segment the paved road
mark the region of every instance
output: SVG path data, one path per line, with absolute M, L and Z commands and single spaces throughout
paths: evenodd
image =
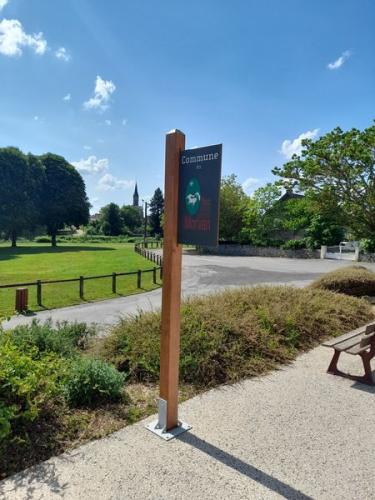
M 114 500 L 141 499 L 189 500 L 246 499 L 292 499 L 353 500 L 374 498 L 375 484 L 374 473 L 375 425 L 375 389 L 325 373 L 331 354 L 331 350 L 319 347 L 297 359 L 293 366 L 276 371 L 265 377 L 247 380 L 240 384 L 211 391 L 184 403 L 180 408 L 180 418 L 193 426 L 191 431 L 170 442 L 163 441 L 144 428 L 145 421 L 126 428 L 104 439 L 92 442 L 64 455 L 50 460 L 0 483 L 0 498 L 11 500 L 63 499 L 67 500 L 92 499 Z M 354 373 L 360 364 L 357 356 L 347 356 L 344 362 Z
M 209 293 L 225 288 L 254 285 L 263 283 L 305 285 L 321 274 L 343 266 L 353 265 L 350 261 L 293 259 L 252 257 L 202 256 L 187 254 L 183 255 L 183 280 L 182 287 L 184 296 Z M 53 310 L 43 311 L 28 317 L 21 316 L 15 317 L 4 323 L 5 328 L 10 328 L 16 325 L 28 323 L 34 318 L 44 320 L 50 317 L 55 321 L 64 320 L 97 323 L 102 331 L 117 321 L 120 316 L 133 313 L 140 309 L 148 310 L 160 307 L 161 299 L 161 289 L 148 293 L 91 303 Z M 375 264 L 366 264 L 370 268 L 375 269 Z

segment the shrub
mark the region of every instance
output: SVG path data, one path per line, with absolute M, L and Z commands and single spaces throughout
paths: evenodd
M 375 296 L 375 273 L 372 271 L 362 266 L 351 266 L 343 269 L 336 270 L 326 274 L 316 280 L 312 283 L 311 287 L 315 289 L 327 290 L 357 297 L 366 296 Z
M 10 337 L 0 345 L 0 441 L 10 435 L 14 424 L 21 425 L 26 422 L 35 420 L 41 410 L 59 390 L 57 381 L 62 372 L 60 360 L 52 354 L 45 354 L 39 357 L 37 350 L 33 349 L 23 352 L 13 344 Z
M 363 240 L 361 240 L 360 245 L 361 249 L 362 249 L 367 253 L 375 253 L 375 240 L 365 239 Z
M 293 250 L 302 249 L 306 248 L 306 241 L 305 239 L 301 239 L 299 240 L 289 240 L 284 243 L 281 247 L 283 249 L 291 249 Z
M 33 240 L 37 243 L 47 243 L 51 244 L 51 238 L 47 236 L 40 236 L 38 237 L 37 237 Z
M 12 332 L 12 341 L 18 348 L 28 350 L 34 346 L 40 353 L 51 352 L 64 356 L 71 356 L 76 353 L 78 349 L 85 349 L 89 340 L 96 332 L 95 327 L 88 326 L 84 323 L 79 323 L 57 322 L 54 327 L 51 320 L 41 323 L 33 319 L 31 325 L 25 325 L 17 326 Z M 9 334 L 0 332 L 0 343 L 7 341 Z
M 276 286 L 260 286 L 224 292 L 204 297 L 188 299 L 182 306 L 181 335 L 180 377 L 183 382 L 202 387 L 211 387 L 218 384 L 232 382 L 267 371 L 282 362 L 287 362 L 294 358 L 298 351 L 309 348 L 328 335 L 341 334 L 370 320 L 373 316 L 369 304 L 356 299 L 321 290 Z M 159 377 L 160 312 L 156 312 L 138 313 L 134 318 L 122 319 L 112 330 L 103 345 L 103 355 L 121 370 L 126 370 L 131 380 L 156 382 Z
M 80 406 L 91 405 L 108 401 L 116 401 L 121 397 L 124 380 L 124 375 L 118 372 L 115 367 L 99 359 L 78 357 L 73 360 L 64 383 L 64 392 L 67 400 L 71 406 Z

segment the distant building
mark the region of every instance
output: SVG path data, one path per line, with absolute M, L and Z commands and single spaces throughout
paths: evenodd
M 91 215 L 90 216 L 90 222 L 92 222 L 96 221 L 100 219 L 100 213 L 96 213 Z
M 137 184 L 136 182 L 133 196 L 133 206 L 135 207 L 139 207 L 139 197 Z
M 139 196 L 137 182 L 136 182 L 134 191 L 133 196 L 133 201 L 132 206 L 138 208 L 139 211 L 142 217 L 143 217 L 143 207 L 139 205 Z
M 285 202 L 291 199 L 299 199 L 304 198 L 304 195 L 293 192 L 291 189 L 287 189 L 286 191 L 281 197 L 278 201 L 281 202 Z

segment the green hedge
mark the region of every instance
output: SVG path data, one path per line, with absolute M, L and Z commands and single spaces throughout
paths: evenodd
M 234 382 L 243 378 L 262 373 L 274 367 L 279 363 L 287 362 L 294 358 L 299 351 L 310 348 L 325 337 L 343 333 L 369 321 L 373 316 L 369 305 L 360 300 L 326 291 L 278 286 L 261 286 L 224 292 L 204 297 L 188 299 L 182 306 L 180 372 L 181 381 L 195 386 L 208 388 L 218 384 Z M 159 367 L 160 312 L 146 312 L 133 317 L 121 320 L 104 342 L 103 355 L 120 369 L 126 371 L 132 381 L 157 382 L 159 377 Z

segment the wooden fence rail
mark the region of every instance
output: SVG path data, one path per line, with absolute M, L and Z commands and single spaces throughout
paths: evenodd
M 134 247 L 134 251 L 144 257 L 156 264 L 156 266 L 150 269 L 119 273 L 115 272 L 108 274 L 89 276 L 81 276 L 77 278 L 72 278 L 57 280 L 39 280 L 28 282 L 0 285 L 0 289 L 27 287 L 36 286 L 36 295 L 38 307 L 43 305 L 43 285 L 67 283 L 77 282 L 79 287 L 78 290 L 80 299 L 84 299 L 85 293 L 85 283 L 87 280 L 91 280 L 107 278 L 111 278 L 111 287 L 113 295 L 117 293 L 117 278 L 123 276 L 136 276 L 137 284 L 138 289 L 142 288 L 142 275 L 145 273 L 152 273 L 152 278 L 153 284 L 157 284 L 157 271 L 159 271 L 160 280 L 162 280 L 163 272 L 163 260 L 162 255 L 156 253 L 151 250 L 155 249 L 159 249 L 163 248 L 163 241 L 148 241 L 140 243 L 136 243 Z
M 78 282 L 79 284 L 79 295 L 81 299 L 84 299 L 84 287 L 85 281 L 99 279 L 108 278 L 112 278 L 112 293 L 117 294 L 117 277 L 126 276 L 137 276 L 137 288 L 142 288 L 142 275 L 145 273 L 153 273 L 153 283 L 156 284 L 156 272 L 160 270 L 160 276 L 162 276 L 162 271 L 160 266 L 144 270 L 139 270 L 131 272 L 125 272 L 121 273 L 115 272 L 109 274 L 93 276 L 81 276 L 78 278 L 73 278 L 58 280 L 38 280 L 31 282 L 10 284 L 0 285 L 0 289 L 27 287 L 35 286 L 36 288 L 37 302 L 38 306 L 42 306 L 43 302 L 43 285 Z

